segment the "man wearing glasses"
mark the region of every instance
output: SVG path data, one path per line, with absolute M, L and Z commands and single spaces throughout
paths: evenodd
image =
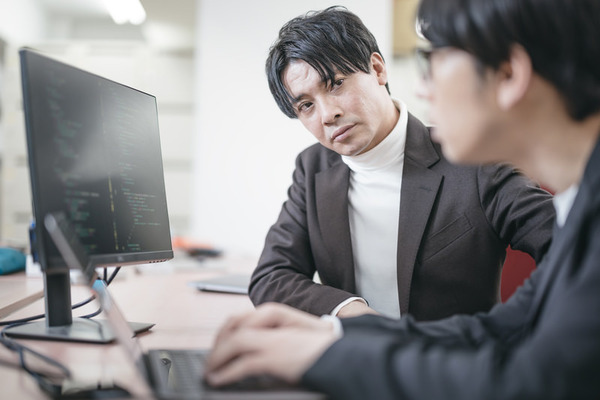
M 554 213 L 550 195 L 509 166 L 455 166 L 446 161 L 438 145 L 433 143 L 428 129 L 407 110 L 406 105 L 390 97 L 386 66 L 373 36 L 357 16 L 343 8 L 332 7 L 291 20 L 283 27 L 270 51 L 266 66 L 270 89 L 280 109 L 290 118 L 296 118 L 320 141 L 298 155 L 292 183 L 278 219 L 268 233 L 263 253 L 251 281 L 249 293 L 254 303 L 280 302 L 317 315 L 330 314 L 345 317 L 374 312 L 396 318 L 408 314 L 419 320 L 433 320 L 456 314 L 486 311 L 499 301 L 500 276 L 507 246 L 528 253 L 539 262 L 550 241 Z M 316 272 L 322 284 L 313 281 Z

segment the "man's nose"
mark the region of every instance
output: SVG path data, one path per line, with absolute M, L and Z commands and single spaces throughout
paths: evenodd
M 321 104 L 322 114 L 322 121 L 324 125 L 335 123 L 336 120 L 343 115 L 342 109 L 337 100 L 333 98 L 323 99 Z

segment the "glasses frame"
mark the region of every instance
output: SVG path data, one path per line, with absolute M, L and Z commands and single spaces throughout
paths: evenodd
M 415 56 L 417 67 L 421 76 L 424 81 L 430 81 L 432 76 L 431 57 L 437 49 L 433 48 L 416 47 L 415 50 Z

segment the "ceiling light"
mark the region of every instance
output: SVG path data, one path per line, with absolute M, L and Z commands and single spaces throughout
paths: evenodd
M 127 23 L 138 25 L 144 22 L 146 18 L 146 13 L 142 5 L 139 0 L 103 0 L 114 22 L 119 25 Z

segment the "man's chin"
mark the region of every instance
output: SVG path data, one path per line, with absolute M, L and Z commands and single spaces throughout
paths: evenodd
M 356 156 L 362 154 L 363 154 L 367 151 L 365 147 L 343 146 L 341 146 L 337 147 L 337 146 L 333 148 L 333 151 L 343 156 L 347 156 L 349 157 Z

